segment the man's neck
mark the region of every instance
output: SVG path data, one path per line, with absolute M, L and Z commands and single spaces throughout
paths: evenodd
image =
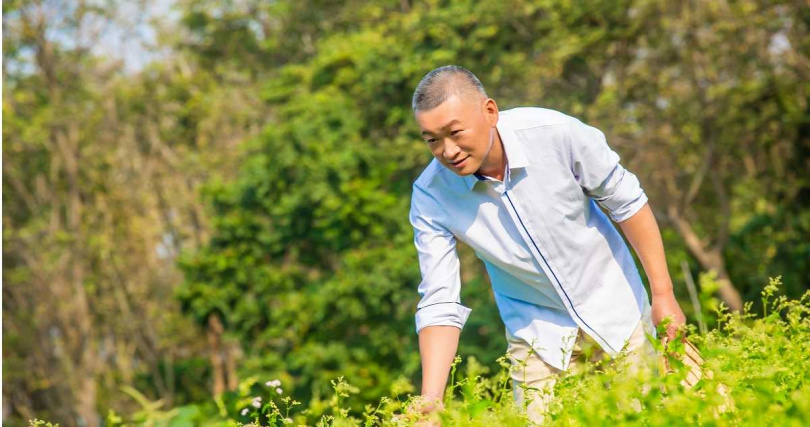
M 493 142 L 493 146 L 487 158 L 487 163 L 481 166 L 477 172 L 477 173 L 494 178 L 500 181 L 504 181 L 504 175 L 507 161 L 500 136 L 496 128 L 495 135 L 495 141 Z

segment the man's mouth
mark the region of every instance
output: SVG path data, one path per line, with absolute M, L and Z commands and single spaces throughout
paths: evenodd
M 457 165 L 467 159 L 469 156 L 466 157 L 456 162 L 451 162 L 451 164 L 456 165 Z

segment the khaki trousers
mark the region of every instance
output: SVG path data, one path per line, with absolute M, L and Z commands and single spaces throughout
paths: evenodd
M 563 372 L 543 361 L 525 340 L 515 337 L 505 330 L 508 345 L 507 352 L 511 363 L 510 374 L 513 384 L 513 394 L 515 403 L 521 408 L 524 406 L 525 394 L 529 394 L 531 401 L 526 408 L 528 417 L 533 423 L 542 424 L 544 414 L 553 398 L 553 388 L 558 376 Z M 654 328 L 651 318 L 651 308 L 648 301 L 645 301 L 641 319 L 637 327 L 628 341 L 625 349 L 627 365 L 627 372 L 631 374 L 644 367 L 651 369 L 656 372 L 657 352 L 644 333 L 653 334 Z M 609 355 L 589 336 L 580 327 L 572 353 L 569 368 L 574 373 L 583 373 L 586 361 L 595 362 L 600 360 L 609 359 Z M 522 385 L 526 385 L 526 391 Z

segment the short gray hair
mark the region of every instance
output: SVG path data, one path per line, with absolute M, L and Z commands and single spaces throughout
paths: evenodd
M 412 108 L 413 112 L 430 110 L 438 106 L 453 95 L 466 99 L 479 99 L 482 95 L 485 99 L 487 95 L 482 83 L 472 72 L 465 68 L 455 65 L 446 65 L 435 69 L 426 74 L 419 83 L 414 93 L 412 101 Z

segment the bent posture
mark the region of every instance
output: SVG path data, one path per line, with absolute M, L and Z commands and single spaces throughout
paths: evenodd
M 435 157 L 414 182 L 409 218 L 413 227 L 422 278 L 417 290 L 421 296 L 415 316 L 423 373 L 422 396 L 441 400 L 462 329 L 472 310 L 461 303 L 459 262 L 456 251 L 456 239 L 467 243 L 485 264 L 508 341 L 515 401 L 520 404 L 525 400 L 521 384 L 545 390 L 528 407 L 530 420 L 540 421 L 551 395 L 550 391 L 558 374 L 579 358 L 588 344 L 613 358 L 624 350 L 634 368 L 650 361 L 656 355 L 644 332 L 655 336 L 655 327 L 664 317 L 673 316 L 669 334 L 686 320 L 674 296 L 659 229 L 638 178 L 619 163 L 619 155 L 610 148 L 603 132 L 571 116 L 549 109 L 523 106 L 500 112 L 494 100 L 488 97 L 480 81 L 467 69 L 447 65 L 431 71 L 421 80 L 413 96 L 413 111 L 425 144 Z M 628 247 L 611 220 L 619 225 L 641 260 L 650 282 L 652 304 Z

